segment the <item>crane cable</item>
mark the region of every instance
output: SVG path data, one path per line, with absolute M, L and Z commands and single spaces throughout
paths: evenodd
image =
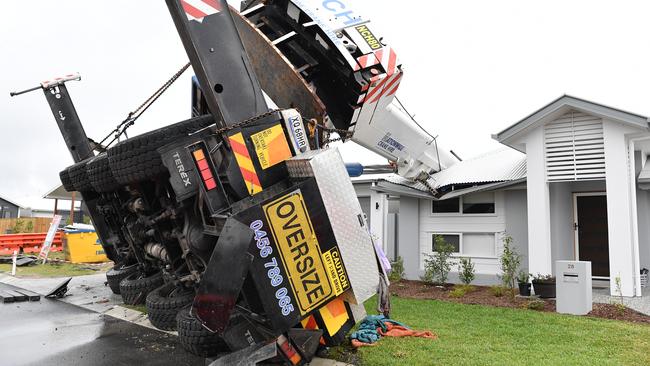
M 128 116 L 113 130 L 102 140 L 100 141 L 98 145 L 105 149 L 107 148 L 124 134 L 126 137 L 126 130 L 135 123 L 135 121 L 159 98 L 192 64 L 189 62 L 181 68 L 148 98 L 133 111 L 129 112 Z M 113 139 L 103 147 L 103 143 L 111 137 L 113 135 Z

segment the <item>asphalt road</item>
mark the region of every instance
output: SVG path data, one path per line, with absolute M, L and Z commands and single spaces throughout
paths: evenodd
M 107 316 L 64 302 L 42 298 L 39 302 L 0 303 L 0 365 L 111 365 L 204 365 L 205 361 L 184 351 L 177 341 L 176 336 Z M 0 289 L 13 288 L 8 285 L 0 283 Z

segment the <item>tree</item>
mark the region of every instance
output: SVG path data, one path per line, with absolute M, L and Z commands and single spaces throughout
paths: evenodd
M 427 258 L 425 258 L 425 273 L 423 279 L 426 282 L 439 285 L 444 285 L 447 281 L 449 272 L 450 272 L 452 264 L 449 260 L 454 250 L 453 245 L 447 243 L 442 236 L 436 235 L 434 238 L 434 246 L 435 252 L 432 254 L 426 254 Z
M 521 260 L 521 257 L 513 246 L 513 238 L 509 235 L 505 234 L 503 237 L 503 250 L 499 259 L 500 263 L 501 274 L 500 277 L 503 283 L 504 287 L 510 288 L 511 297 L 514 297 L 514 290 L 517 279 L 516 275 L 517 275 Z
M 475 270 L 474 265 L 470 259 L 472 258 L 464 257 L 461 258 L 458 266 L 459 274 L 459 278 L 464 285 L 470 285 L 475 278 Z

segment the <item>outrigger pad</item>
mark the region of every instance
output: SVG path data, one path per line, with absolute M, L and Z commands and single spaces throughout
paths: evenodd
M 70 278 L 68 278 L 52 289 L 49 293 L 44 296 L 47 298 L 60 298 L 64 297 L 68 290 L 68 285 L 72 278 L 71 276 Z
M 227 220 L 211 257 L 192 307 L 194 314 L 206 328 L 214 332 L 222 333 L 227 327 L 233 308 L 234 308 L 253 258 L 248 249 L 253 244 L 253 231 L 232 217 Z

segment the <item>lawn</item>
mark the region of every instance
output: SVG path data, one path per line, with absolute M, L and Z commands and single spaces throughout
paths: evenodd
M 418 330 L 431 330 L 439 336 L 439 340 L 382 337 L 378 346 L 360 348 L 354 358 L 365 365 L 593 365 L 647 364 L 650 360 L 650 326 L 641 324 L 585 317 L 562 315 L 527 310 L 462 304 L 433 300 L 408 299 L 392 297 L 392 317 Z M 375 313 L 376 302 L 374 298 L 365 303 L 368 314 Z
M 62 260 L 64 256 L 62 252 L 51 252 L 49 257 L 52 261 L 46 263 L 45 265 L 39 264 L 29 266 L 17 267 L 16 270 L 16 276 L 37 277 L 54 277 L 77 276 L 97 273 L 101 271 L 105 271 L 112 266 L 109 264 L 97 265 L 75 264 L 59 261 L 57 260 Z M 12 264 L 0 264 L 0 273 L 11 273 Z

